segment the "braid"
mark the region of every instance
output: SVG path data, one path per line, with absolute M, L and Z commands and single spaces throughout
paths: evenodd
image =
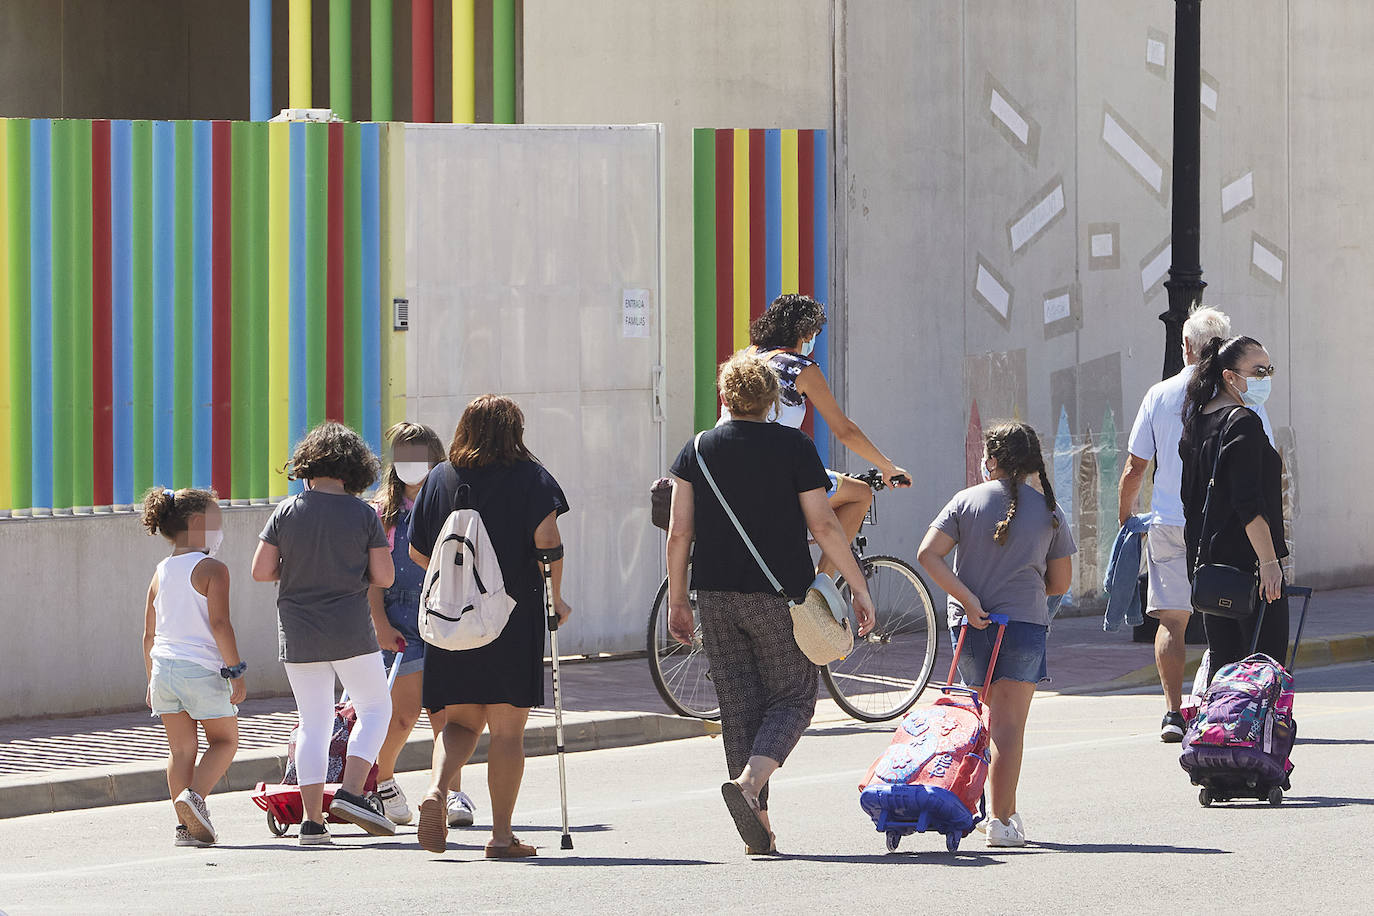
M 1009 503 L 1006 517 L 995 526 L 994 533 L 994 542 L 1000 545 L 1004 545 L 1008 537 L 1008 530 L 1017 510 L 1018 501 L 1019 481 L 1012 479 L 1008 479 L 1009 489 Z
M 1045 498 L 1047 507 L 1050 512 L 1055 530 L 1059 528 L 1060 522 L 1057 503 L 1054 495 L 1053 488 L 1042 460 L 1039 470 L 1039 478 Z

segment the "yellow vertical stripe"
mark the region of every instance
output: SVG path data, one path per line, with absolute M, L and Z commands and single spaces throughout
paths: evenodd
M 416 332 L 398 332 L 393 330 L 391 301 L 396 297 L 406 297 L 405 220 L 406 180 L 405 167 L 404 126 L 394 123 L 382 126 L 381 160 L 382 180 L 385 191 L 382 196 L 381 213 L 382 290 L 383 294 L 382 323 L 382 360 L 383 429 L 408 418 L 406 376 L 408 334 Z
M 785 129 L 780 132 L 780 183 L 781 187 L 780 220 L 781 267 L 780 280 L 782 293 L 800 293 L 799 258 L 799 210 L 798 131 L 794 129 Z
M 269 156 L 268 271 L 268 455 L 271 468 L 282 468 L 287 461 L 289 449 L 289 314 L 290 190 L 289 186 L 290 154 L 289 123 L 268 124 Z M 286 480 L 283 474 L 270 474 L 270 486 L 281 491 L 267 494 L 274 499 L 286 496 Z
M 8 204 L 7 119 L 0 118 L 0 511 L 6 512 L 12 508 L 11 451 L 11 430 L 12 414 L 9 372 L 9 343 L 10 337 Z
M 289 0 L 289 83 L 288 88 L 289 108 L 312 108 L 312 43 L 311 0 Z
M 735 129 L 734 134 L 733 192 L 733 312 L 734 346 L 737 350 L 749 346 L 750 294 L 750 208 L 749 129 Z
M 452 0 L 452 123 L 471 123 L 475 121 L 475 31 L 474 0 Z

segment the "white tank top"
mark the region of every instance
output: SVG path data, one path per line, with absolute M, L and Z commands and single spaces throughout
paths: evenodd
M 158 591 L 154 599 L 155 621 L 155 636 L 150 655 L 155 658 L 191 661 L 217 672 L 224 663 L 209 625 L 207 597 L 196 590 L 191 583 L 191 576 L 198 563 L 207 558 L 205 553 L 194 551 L 184 554 L 169 556 L 157 565 Z

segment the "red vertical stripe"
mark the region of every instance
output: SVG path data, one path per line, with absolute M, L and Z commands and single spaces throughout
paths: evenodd
M 717 129 L 716 134 L 716 214 L 716 339 L 717 363 L 723 362 L 733 351 L 733 174 L 734 150 L 733 129 Z
M 110 121 L 96 119 L 92 124 L 91 170 L 92 178 L 92 300 L 91 323 L 92 331 L 93 427 L 93 505 L 110 506 L 113 502 L 112 330 Z
M 326 304 L 326 384 L 325 407 L 326 419 L 343 422 L 345 418 L 344 291 L 344 260 L 345 250 L 344 227 L 344 140 L 342 123 L 330 123 L 328 130 L 327 253 Z
M 412 0 L 411 11 L 411 27 L 412 43 L 411 52 L 412 74 L 412 122 L 434 122 L 434 23 L 433 0 Z
M 825 291 L 815 289 L 815 257 L 814 144 L 814 130 L 804 129 L 798 131 L 798 160 L 799 244 L 799 291 L 822 302 L 825 298 Z
M 227 499 L 232 490 L 231 421 L 232 242 L 231 223 L 232 184 L 230 122 L 216 120 L 212 125 L 212 334 L 213 343 L 211 475 L 212 485 L 221 497 Z
M 767 240 L 766 225 L 764 129 L 751 129 L 749 136 L 749 162 L 750 166 L 749 187 L 750 239 L 750 293 L 749 312 L 751 322 L 762 314 L 766 305 Z

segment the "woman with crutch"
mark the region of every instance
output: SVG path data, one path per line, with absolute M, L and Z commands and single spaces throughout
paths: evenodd
M 423 704 L 430 712 L 444 711 L 446 725 L 434 748 L 433 783 L 419 807 L 418 840 L 427 851 L 439 853 L 446 849 L 447 831 L 445 800 L 450 784 L 474 751 L 483 730 L 489 731 L 488 780 L 493 828 L 484 852 L 489 859 L 535 856 L 536 849 L 515 837 L 510 826 L 524 768 L 524 729 L 530 709 L 544 704 L 545 597 L 538 559 L 562 544 L 556 517 L 570 508 L 560 486 L 523 443 L 524 417 L 518 405 L 509 398 L 488 394 L 471 401 L 460 418 L 445 462 L 430 471 L 412 509 L 411 556 L 426 569 L 434 543 L 461 494 L 480 514 L 499 562 L 507 593 L 516 603 L 507 625 L 494 641 L 476 649 L 454 651 L 428 646 L 423 681 Z M 572 611 L 560 594 L 564 560 L 550 558 L 548 581 L 554 617 L 565 624 Z

